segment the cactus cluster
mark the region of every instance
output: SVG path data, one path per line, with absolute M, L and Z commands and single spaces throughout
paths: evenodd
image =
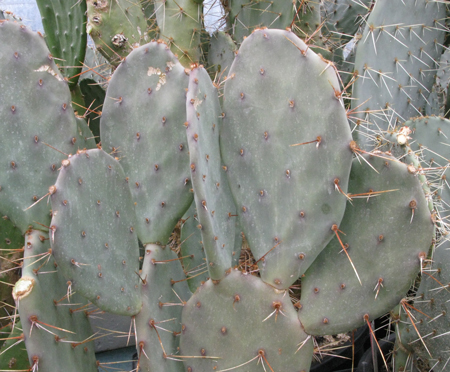
M 91 371 L 105 367 L 95 360 L 94 341 L 106 331 L 92 328 L 89 321 L 104 312 L 130 318 L 129 338 L 135 342 L 138 359 L 135 371 L 309 371 L 316 351 L 314 337 L 351 331 L 391 311 L 397 337 L 392 370 L 400 372 L 424 363 L 428 371 L 447 371 L 450 365 L 446 352 L 449 260 L 447 255 L 449 190 L 446 174 L 449 157 L 447 118 L 424 116 L 427 109 L 444 115 L 447 96 L 447 1 L 414 0 L 220 1 L 224 13 L 212 35 L 206 33 L 203 0 L 142 0 L 137 3 L 120 0 L 38 1 L 46 35 L 34 33 L 9 14 L 0 13 L 0 107 L 3 134 L 0 140 L 0 233 L 3 258 L 1 280 L 9 286 L 0 299 L 13 310 L 1 330 L 11 334 L 0 350 L 0 370 L 57 371 Z M 86 33 L 91 34 L 96 50 L 86 45 Z

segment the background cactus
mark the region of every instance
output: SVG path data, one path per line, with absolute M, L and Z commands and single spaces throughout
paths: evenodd
M 309 371 L 314 352 L 313 338 L 323 334 L 348 331 L 385 313 L 398 305 L 412 313 L 412 302 L 404 298 L 420 272 L 422 281 L 416 295 L 427 299 L 435 288 L 426 274 L 432 275 L 431 260 L 435 257 L 440 276 L 447 264 L 445 252 L 447 241 L 447 161 L 444 143 L 447 122 L 440 118 L 424 119 L 425 104 L 440 114 L 446 101 L 446 73 L 443 66 L 436 83 L 435 76 L 445 45 L 447 1 L 334 1 L 221 1 L 224 13 L 212 36 L 206 33 L 203 1 L 78 1 L 59 18 L 61 3 L 45 3 L 45 22 L 61 19 L 57 30 L 67 30 L 67 40 L 47 28 L 45 39 L 13 20 L 0 19 L 0 110 L 2 117 L 0 184 L 0 213 L 6 217 L 0 225 L 5 260 L 23 268 L 13 291 L 27 349 L 30 371 L 95 370 L 93 334 L 86 320 L 101 311 L 130 316 L 130 338 L 135 340 L 139 371 L 271 370 L 276 371 Z M 108 62 L 88 62 L 80 69 L 86 42 L 79 35 L 85 5 L 88 11 L 87 31 Z M 427 358 L 413 332 L 396 343 L 399 349 L 418 358 Z M 448 319 L 445 308 L 428 313 L 447 334 Z M 430 350 L 442 348 L 440 343 L 429 342 L 430 366 L 446 357 Z M 25 238 L 23 266 L 16 250 L 16 234 Z M 15 357 L 10 350 L 0 353 L 0 365 L 7 365 Z M 357 49 L 344 60 L 347 41 Z M 398 311 L 397 322 L 415 321 Z M 430 329 L 406 325 L 426 334 Z M 444 371 L 448 364 L 443 361 L 436 365 Z M 81 73 L 91 80 L 71 78 Z M 93 124 L 101 115 L 100 130 Z M 76 43 L 76 54 L 66 49 Z M 428 158 L 427 149 L 440 160 Z

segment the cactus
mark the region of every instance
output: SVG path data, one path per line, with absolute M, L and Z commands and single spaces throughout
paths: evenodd
M 86 2 L 78 2 L 77 0 L 67 1 L 64 0 L 60 1 L 56 0 L 51 2 L 39 0 L 37 3 L 41 14 L 48 47 L 53 57 L 58 59 L 57 61 L 60 66 L 67 66 L 62 69 L 63 76 L 68 79 L 70 89 L 76 86 L 85 56 L 87 40 L 87 36 L 85 24 L 87 20 L 86 15 Z
M 360 79 L 342 87 L 343 78 L 328 57 L 343 65 L 340 46 L 350 37 L 331 38 L 333 32 L 358 33 L 356 9 L 332 12 L 317 8 L 324 2 L 300 1 L 221 1 L 228 13 L 222 21 L 226 29 L 210 37 L 203 29 L 202 1 L 87 1 L 89 30 L 99 50 L 110 60 L 111 76 L 79 83 L 72 90 L 90 106 L 89 84 L 99 83 L 107 92 L 91 107 L 76 107 L 77 114 L 101 114 L 100 137 L 96 146 L 85 121 L 72 110 L 69 85 L 53 61 L 44 39 L 14 21 L 0 20 L 1 125 L 0 212 L 26 236 L 22 274 L 13 291 L 21 321 L 31 370 L 97 370 L 88 318 L 100 311 L 130 316 L 138 357 L 137 370 L 163 372 L 225 370 L 309 371 L 314 352 L 314 336 L 351 330 L 405 303 L 407 292 L 421 271 L 424 297 L 432 293 L 425 264 L 445 249 L 433 253 L 434 245 L 446 243 L 445 207 L 449 202 L 444 174 L 450 154 L 432 163 L 415 145 L 424 131 L 432 151 L 444 154 L 438 143 L 447 129 L 428 131 L 442 119 L 417 119 L 397 129 L 396 125 L 420 114 L 434 83 L 433 71 L 443 49 L 446 3 L 418 1 L 413 12 L 411 2 L 377 0 L 356 49 L 356 71 L 351 70 L 353 56 L 346 61 L 346 69 Z M 410 52 L 395 62 L 392 57 L 404 43 Z M 369 151 L 366 138 L 390 153 Z M 391 76 L 401 64 L 411 76 Z M 14 353 L 0 354 L 0 365 L 7 364 Z M 91 63 L 84 73 L 102 73 Z M 414 90 L 420 101 L 403 99 Z M 447 332 L 448 318 L 441 315 L 443 333 Z M 368 77 L 371 68 L 377 71 L 377 81 Z M 425 357 L 422 348 L 415 345 L 416 356 Z M 370 2 L 357 2 L 368 13 Z M 60 40 L 48 30 L 47 40 Z M 367 54 L 373 46 L 384 53 Z M 410 345 L 396 344 L 401 350 L 411 350 Z M 441 179 L 433 179 L 432 166 Z M 197 62 L 208 61 L 206 69 Z M 223 76 L 210 80 L 219 71 Z

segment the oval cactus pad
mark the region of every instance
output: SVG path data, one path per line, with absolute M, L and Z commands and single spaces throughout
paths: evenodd
M 103 310 L 120 315 L 134 315 L 140 310 L 142 303 L 140 295 L 138 271 L 139 267 L 139 253 L 134 206 L 126 178 L 120 164 L 103 150 L 95 149 L 81 152 L 64 161 L 51 198 L 53 214 L 51 225 L 51 240 L 54 256 L 65 277 L 71 282 L 72 289 L 82 294 Z
M 332 237 L 331 226 L 340 222 L 344 212 L 346 199 L 342 192 L 346 192 L 352 156 L 349 146 L 351 136 L 336 74 L 331 66 L 311 50 L 290 31 L 261 29 L 255 32 L 244 40 L 228 75 L 224 90 L 224 111 L 221 135 L 221 151 L 242 226 L 251 249 L 259 264 L 262 280 L 278 288 L 287 288 L 303 273 Z

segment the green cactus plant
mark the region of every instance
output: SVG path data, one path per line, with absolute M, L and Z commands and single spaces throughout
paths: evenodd
M 393 77 L 395 68 L 410 62 L 411 79 L 430 91 L 434 76 L 418 66 L 426 54 L 428 69 L 434 69 L 442 51 L 446 4 L 422 1 L 376 1 L 372 11 L 369 2 L 360 2 L 364 15 L 352 11 L 334 12 L 331 4 L 310 1 L 246 2 L 223 0 L 225 29 L 210 37 L 204 34 L 203 1 L 144 1 L 132 4 L 119 0 L 87 1 L 89 31 L 112 66 L 112 76 L 100 82 L 107 87 L 101 112 L 100 143 L 96 146 L 84 120 L 75 116 L 69 86 L 53 61 L 43 39 L 14 21 L 0 20 L 0 110 L 2 117 L 0 184 L 0 212 L 25 234 L 25 265 L 13 291 L 23 328 L 31 371 L 96 370 L 88 319 L 94 309 L 129 316 L 138 356 L 138 371 L 176 372 L 246 370 L 309 371 L 314 352 L 313 337 L 351 330 L 405 303 L 404 297 L 428 258 L 436 240 L 445 241 L 446 225 L 438 218 L 445 215 L 446 192 L 439 193 L 445 180 L 435 189 L 428 184 L 412 149 L 405 157 L 405 146 L 413 135 L 405 128 L 420 130 L 418 121 L 394 132 L 395 123 L 421 113 L 420 109 L 399 111 L 396 107 L 421 107 L 424 101 L 404 103 L 400 76 Z M 355 103 L 348 104 L 351 86 L 345 86 L 334 64 L 324 58 L 332 42 L 320 28 L 327 23 L 338 32 L 359 32 L 353 24 L 358 17 L 368 17 L 366 28 L 356 50 L 356 67 L 361 76 L 351 92 Z M 387 112 L 378 112 L 386 90 L 397 117 L 390 126 L 372 125 Z M 401 43 L 411 51 L 395 63 L 390 58 L 404 32 L 411 36 Z M 172 231 L 181 218 L 184 224 L 180 246 L 169 244 Z M 371 141 L 392 152 L 367 151 L 367 133 Z M 367 81 L 368 67 L 379 69 L 380 81 Z M 386 83 L 387 75 L 401 85 L 399 93 Z M 289 292 L 300 279 L 302 292 L 291 297 Z M 364 59 L 374 46 L 387 52 Z M 227 78 L 209 79 L 224 68 Z M 42 262 L 30 258 L 38 247 Z M 246 246 L 242 253 L 241 227 Z M 59 301 L 67 302 L 63 315 Z M 405 9 L 416 6 L 411 16 Z M 209 49 L 201 44 L 210 39 Z M 208 61 L 205 69 L 198 61 Z M 394 31 L 389 28 L 403 21 Z

